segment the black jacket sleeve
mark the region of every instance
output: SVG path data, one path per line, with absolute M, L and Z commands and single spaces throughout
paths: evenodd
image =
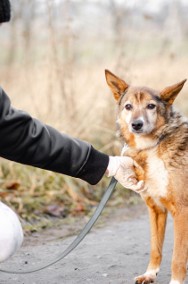
M 11 105 L 10 100 L 3 90 L 0 88 L 0 156 L 4 158 L 24 164 L 30 165 L 44 169 L 53 171 L 82 179 L 92 184 L 96 184 L 103 176 L 107 168 L 109 160 L 108 156 L 96 150 L 88 143 L 68 136 L 59 132 L 55 129 L 42 123 L 25 112 L 12 108 Z

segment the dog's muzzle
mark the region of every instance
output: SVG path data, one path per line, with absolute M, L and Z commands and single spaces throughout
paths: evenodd
M 134 132 L 141 132 L 141 131 L 143 127 L 143 121 L 141 120 L 135 120 L 132 124 L 132 128 Z

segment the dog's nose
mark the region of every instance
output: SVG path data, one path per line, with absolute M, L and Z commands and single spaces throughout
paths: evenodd
M 138 131 L 139 129 L 140 131 L 143 126 L 143 122 L 140 120 L 135 120 L 132 124 L 132 128 L 137 131 Z

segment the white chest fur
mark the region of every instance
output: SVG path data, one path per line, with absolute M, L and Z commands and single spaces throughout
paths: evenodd
M 147 175 L 146 185 L 147 189 L 144 194 L 148 196 L 152 197 L 156 204 L 160 205 L 159 202 L 160 197 L 164 197 L 167 195 L 168 177 L 168 172 L 165 167 L 164 162 L 157 156 L 156 151 L 153 149 L 148 151 L 147 166 L 148 166 Z
M 139 150 L 148 149 L 153 147 L 158 144 L 156 143 L 159 141 L 155 140 L 154 140 L 150 138 L 144 137 L 142 135 L 138 136 L 140 135 L 137 135 L 133 138 L 135 138 L 136 147 L 138 150 L 141 149 Z

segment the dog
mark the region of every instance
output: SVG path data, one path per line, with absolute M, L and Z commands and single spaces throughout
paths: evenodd
M 176 97 L 181 90 L 186 80 L 165 88 L 161 91 L 157 91 L 147 87 L 137 87 L 129 86 L 126 82 L 107 70 L 105 70 L 106 80 L 112 92 L 117 103 L 117 122 L 119 126 L 120 134 L 127 146 L 124 154 L 133 158 L 140 167 L 135 169 L 138 180 L 144 180 L 145 184 L 145 190 L 140 193 L 148 208 L 150 220 L 151 232 L 151 250 L 149 263 L 145 273 L 135 278 L 135 284 L 145 284 L 154 283 L 160 268 L 167 216 L 168 212 L 172 214 L 174 225 L 174 244 L 171 268 L 171 279 L 170 284 L 183 284 L 186 277 L 186 273 L 188 257 L 188 120 L 173 108 L 173 104 Z

